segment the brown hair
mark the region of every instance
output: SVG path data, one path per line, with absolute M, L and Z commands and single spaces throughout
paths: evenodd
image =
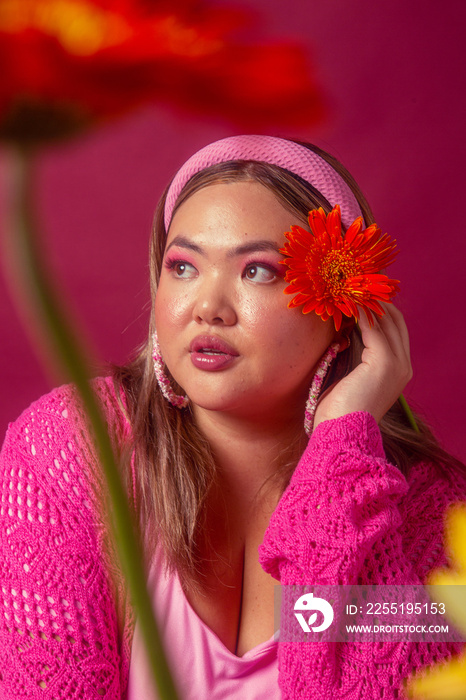
M 114 378 L 117 388 L 122 388 L 126 398 L 127 412 L 133 431 L 132 443 L 129 447 L 134 462 L 136 477 L 136 506 L 141 532 L 146 534 L 146 551 L 149 557 L 157 537 L 162 543 L 169 568 L 177 571 L 186 586 L 195 585 L 202 579 L 200 549 L 206 542 L 206 510 L 207 498 L 216 478 L 216 467 L 208 442 L 195 425 L 190 409 L 177 410 L 163 398 L 155 378 L 151 354 L 151 339 L 154 321 L 151 313 L 149 338 L 131 363 L 114 371 Z M 285 207 L 306 221 L 309 210 L 322 206 L 326 212 L 332 210 L 329 202 L 307 182 L 280 167 L 253 161 L 234 161 L 206 168 L 192 177 L 181 192 L 174 211 L 195 192 L 214 183 L 250 180 L 258 182 L 271 191 Z M 417 416 L 418 434 L 411 426 L 398 400 L 379 423 L 387 458 L 406 474 L 412 464 L 424 460 L 436 463 L 447 473 L 460 464 L 440 447 L 427 425 Z M 167 235 L 164 224 L 165 191 L 157 207 L 150 247 L 151 292 L 153 305 L 161 269 Z M 352 330 L 350 349 L 339 354 L 327 378 L 323 389 L 350 372 L 361 360 L 362 345 L 357 330 Z M 336 159 L 315 146 L 298 142 L 322 156 L 339 173 L 355 194 L 367 225 L 374 221 L 369 205 L 353 178 Z M 284 490 L 295 466 L 295 462 L 276 468 Z M 183 392 L 171 379 L 177 393 Z

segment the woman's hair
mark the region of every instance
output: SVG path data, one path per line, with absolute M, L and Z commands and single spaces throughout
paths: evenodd
M 135 474 L 135 507 L 141 532 L 145 539 L 145 550 L 149 557 L 157 541 L 161 542 L 170 569 L 177 572 L 186 587 L 202 584 L 202 559 L 200 553 L 208 543 L 206 524 L 207 498 L 216 481 L 216 465 L 208 442 L 195 425 L 190 408 L 179 410 L 167 402 L 158 387 L 153 368 L 151 339 L 154 329 L 154 314 L 152 310 L 148 338 L 132 362 L 113 371 L 118 396 L 122 388 L 126 404 L 125 409 L 132 427 L 132 441 L 128 448 L 127 458 L 132 460 Z M 189 180 L 178 197 L 174 211 L 195 192 L 212 184 L 246 181 L 258 182 L 271 191 L 283 205 L 305 222 L 310 209 L 321 207 L 328 213 L 331 209 L 329 202 L 305 180 L 277 166 L 255 161 L 234 161 L 212 166 L 200 171 Z M 448 474 L 459 463 L 441 448 L 427 425 L 417 415 L 418 433 L 411 426 L 398 400 L 379 423 L 387 458 L 406 474 L 412 464 L 423 460 L 435 463 Z M 150 264 L 152 309 L 160 275 L 167 236 L 164 223 L 164 208 L 167 189 L 157 206 L 150 246 Z M 338 355 L 327 376 L 322 391 L 347 374 L 361 362 L 362 343 L 356 328 L 351 331 L 351 347 Z M 366 199 L 350 174 L 336 159 L 315 146 L 297 141 L 320 155 L 338 172 L 355 194 L 367 225 L 375 221 Z M 277 458 L 277 475 L 284 490 L 297 463 L 288 461 Z M 128 491 L 133 489 L 129 467 L 126 472 Z M 175 391 L 181 395 L 183 389 L 171 378 Z

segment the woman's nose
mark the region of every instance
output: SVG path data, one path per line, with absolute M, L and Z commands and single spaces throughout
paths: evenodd
M 237 322 L 237 317 L 231 291 L 228 290 L 224 280 L 219 276 L 205 282 L 197 292 L 197 297 L 194 304 L 193 313 L 194 320 L 198 323 L 206 323 L 210 325 L 233 325 Z

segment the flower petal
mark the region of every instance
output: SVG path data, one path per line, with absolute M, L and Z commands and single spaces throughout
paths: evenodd
M 466 574 L 466 506 L 452 508 L 449 512 L 447 520 L 446 536 L 447 538 L 447 545 L 451 555 L 457 566 Z
M 327 236 L 326 220 L 326 216 L 324 211 L 321 207 L 319 209 L 310 211 L 308 219 L 310 227 L 316 237 Z
M 466 653 L 460 657 L 450 659 L 447 663 L 437 667 L 422 671 L 415 677 L 410 680 L 407 687 L 408 697 L 421 700 L 464 700 L 464 690 L 466 686 Z

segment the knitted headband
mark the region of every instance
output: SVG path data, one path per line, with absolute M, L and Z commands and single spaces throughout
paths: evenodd
M 342 223 L 348 228 L 355 219 L 362 214 L 353 192 L 337 172 L 320 156 L 303 146 L 281 138 L 261 135 L 243 135 L 230 137 L 217 141 L 203 148 L 189 158 L 176 174 L 168 190 L 165 206 L 165 227 L 168 232 L 174 207 L 180 192 L 193 175 L 210 166 L 229 161 L 244 160 L 260 161 L 281 167 L 299 176 L 310 184 L 324 196 L 332 207 L 339 203 L 341 210 Z

